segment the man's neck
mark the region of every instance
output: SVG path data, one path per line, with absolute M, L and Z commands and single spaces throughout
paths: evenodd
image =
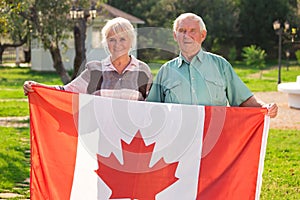
M 195 54 L 188 54 L 181 52 L 182 56 L 187 60 L 185 61 L 191 62 L 194 57 L 198 54 L 198 52 Z

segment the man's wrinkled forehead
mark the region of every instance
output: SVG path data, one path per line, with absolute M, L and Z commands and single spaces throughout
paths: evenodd
M 183 30 L 189 30 L 193 29 L 200 30 L 200 26 L 198 21 L 192 18 L 185 18 L 180 20 L 179 19 L 176 29 L 176 31 Z

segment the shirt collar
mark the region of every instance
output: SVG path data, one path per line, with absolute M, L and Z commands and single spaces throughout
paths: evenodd
M 179 61 L 178 66 L 179 67 L 180 67 L 185 63 L 189 65 L 191 63 L 189 62 L 188 62 L 182 54 L 181 51 L 178 58 L 178 63 Z
M 112 70 L 117 71 L 113 65 L 111 61 L 110 56 L 106 57 L 106 58 L 102 60 L 102 65 L 104 66 L 104 70 L 110 70 L 110 71 Z M 136 58 L 132 55 L 130 55 L 131 59 L 131 61 L 124 71 L 132 70 L 136 67 L 138 66 L 138 59 Z
M 198 52 L 196 56 L 199 61 L 202 62 L 203 62 L 204 58 L 204 52 L 202 48 L 200 48 L 202 49 Z
M 202 49 L 200 49 L 200 50 L 194 57 L 191 62 L 188 62 L 184 57 L 180 51 L 180 53 L 178 59 L 179 64 L 178 67 L 180 67 L 184 64 L 183 63 L 189 64 L 188 65 L 192 62 L 196 62 L 194 60 L 196 59 L 200 62 L 202 62 L 204 58 L 204 54 Z

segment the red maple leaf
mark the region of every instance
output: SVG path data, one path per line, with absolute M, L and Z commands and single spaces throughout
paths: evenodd
M 149 168 L 150 161 L 155 144 L 156 143 L 146 146 L 139 130 L 129 145 L 122 140 L 121 140 L 124 164 L 122 165 L 116 158 L 114 154 L 112 154 L 108 157 L 102 157 L 101 155 L 97 155 L 99 168 L 95 171 L 98 175 L 112 191 L 111 199 L 126 198 L 144 200 L 148 200 L 155 199 L 155 195 L 176 182 L 178 179 L 175 174 L 177 168 L 178 162 L 167 164 L 162 157 L 153 167 Z

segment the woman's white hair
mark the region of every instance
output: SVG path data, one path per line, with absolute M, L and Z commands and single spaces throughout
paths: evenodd
M 184 13 L 180 15 L 175 19 L 175 20 L 173 24 L 173 31 L 176 32 L 179 24 L 181 20 L 189 18 L 190 19 L 192 19 L 198 22 L 200 26 L 200 31 L 204 30 L 207 31 L 206 26 L 202 18 L 199 16 L 193 13 Z
M 130 22 L 130 21 L 124 18 L 120 17 L 116 17 L 108 21 L 102 29 L 101 34 L 102 32 L 102 42 L 103 46 L 107 48 L 107 41 L 109 33 L 114 32 L 112 33 L 119 34 L 124 34 L 124 33 L 128 35 L 131 42 L 131 47 L 135 47 L 136 41 L 136 35 L 135 30 L 133 26 Z

